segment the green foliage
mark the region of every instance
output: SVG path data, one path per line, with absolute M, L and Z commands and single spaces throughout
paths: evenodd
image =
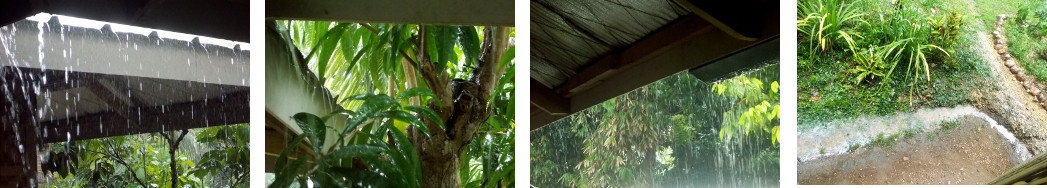
M 1047 36 L 1047 2 L 1039 1 L 1029 1 L 1021 4 L 1017 12 L 1015 21 L 1021 25 L 1024 25 L 1030 33 L 1033 36 L 1042 38 Z
M 863 0 L 859 1 L 848 1 L 847 5 L 863 14 L 853 20 L 862 20 L 840 29 L 862 34 L 854 39 L 854 48 L 834 48 L 817 54 L 807 45 L 798 46 L 798 113 L 800 123 L 852 117 L 859 115 L 872 115 L 889 114 L 898 111 L 906 111 L 926 106 L 951 106 L 971 101 L 980 91 L 991 89 L 979 86 L 989 84 L 985 76 L 990 72 L 986 63 L 971 45 L 979 41 L 973 31 L 980 25 L 967 25 L 969 11 L 960 5 L 967 4 L 957 0 L 908 0 L 898 1 Z M 798 5 L 818 3 L 813 0 L 798 1 Z M 806 40 L 808 36 L 800 34 L 798 40 Z
M 720 129 L 719 136 L 722 139 L 730 140 L 734 135 L 739 133 L 747 135 L 756 131 L 762 131 L 771 134 L 771 142 L 777 144 L 779 139 L 780 131 L 779 132 L 780 112 L 779 99 L 780 95 L 778 93 L 779 86 L 777 81 L 771 82 L 765 91 L 764 83 L 756 78 L 744 76 L 729 79 L 712 86 L 712 90 L 716 91 L 720 95 L 732 99 L 738 108 L 729 110 L 724 112 L 722 124 Z
M 778 104 L 776 82 L 779 71 L 777 65 L 770 65 L 740 76 L 761 81 L 759 87 L 755 84 L 724 87 L 721 95 L 714 83 L 704 82 L 685 72 L 674 75 L 593 106 L 575 114 L 531 132 L 530 144 L 531 184 L 537 187 L 711 187 L 734 185 L 739 186 L 760 186 L 758 182 L 767 181 L 777 183 L 779 155 L 775 134 L 756 129 L 748 136 L 740 136 L 740 132 L 730 140 L 718 138 L 724 112 L 731 110 L 741 112 L 767 101 L 769 110 L 773 110 L 773 104 Z M 744 93 L 748 92 L 766 96 L 731 98 L 729 93 Z M 764 119 L 765 123 L 777 125 L 779 120 Z M 719 157 L 730 158 L 731 162 L 711 160 Z M 718 184 L 717 178 L 726 182 Z
M 672 156 L 673 154 L 673 149 L 670 147 L 664 147 L 664 148 L 657 151 L 656 157 L 660 167 L 657 169 L 659 174 L 663 174 L 667 171 L 672 169 L 675 167 L 675 163 L 676 158 Z
M 886 65 L 882 57 L 885 56 L 887 51 L 875 48 L 867 48 L 869 49 L 860 50 L 852 54 L 855 62 L 855 66 L 848 70 L 851 73 L 856 75 L 854 79 L 854 84 L 860 84 L 864 81 L 868 81 L 885 75 Z
M 674 143 L 686 145 L 691 143 L 695 136 L 695 128 L 691 124 L 693 115 L 688 115 L 679 114 L 671 116 L 671 119 L 673 123 L 671 136 Z
M 909 139 L 914 137 L 919 132 L 916 130 L 904 130 L 902 134 L 903 134 L 904 138 Z
M 900 2 L 897 9 L 886 9 L 868 24 L 862 25 L 862 30 L 870 32 L 872 48 L 885 50 L 877 57 L 888 63 L 889 68 L 885 79 L 890 79 L 894 71 L 900 65 L 905 65 L 906 71 L 904 75 L 908 76 L 912 81 L 909 88 L 911 96 L 921 80 L 930 82 L 931 68 L 929 59 L 935 58 L 933 52 L 940 52 L 947 57 L 950 53 L 939 45 L 932 43 L 932 37 L 936 31 L 934 26 L 923 20 L 934 20 L 914 5 Z
M 1027 73 L 1041 80 L 1047 80 L 1047 41 L 1047 23 L 1047 2 L 1031 1 L 1021 3 L 1018 7 L 1017 14 L 1013 22 L 1007 21 L 1004 25 L 1005 34 L 1008 39 L 1008 50 L 1025 69 Z
M 435 113 L 427 108 L 405 108 L 395 99 L 383 94 L 365 94 L 351 97 L 346 100 L 359 100 L 363 102 L 357 111 L 344 110 L 335 112 L 322 118 L 313 114 L 299 113 L 292 117 L 304 132 L 293 140 L 288 146 L 297 146 L 305 137 L 313 147 L 312 164 L 305 164 L 307 159 L 303 155 L 289 164 L 289 154 L 297 147 L 287 147 L 275 164 L 276 178 L 270 187 L 289 187 L 294 180 L 305 181 L 312 181 L 314 185 L 344 187 L 354 185 L 375 186 L 410 187 L 421 187 L 421 167 L 413 146 L 404 134 L 393 126 L 394 121 L 406 122 L 422 130 L 427 130 L 426 125 L 409 113 L 412 109 L 422 114 Z M 345 128 L 338 130 L 340 136 L 330 149 L 325 151 L 324 142 L 326 138 L 326 130 L 335 128 L 325 124 L 327 118 L 340 117 L 347 117 Z M 366 166 L 354 166 L 352 160 L 362 160 Z M 436 122 L 443 122 L 439 119 L 432 119 Z
M 143 187 L 168 187 L 171 183 L 170 160 L 175 157 L 179 186 L 194 187 L 247 187 L 247 176 L 249 169 L 248 150 L 249 124 L 205 128 L 190 130 L 187 137 L 195 137 L 195 140 L 183 140 L 174 156 L 170 155 L 168 141 L 156 133 L 120 136 L 106 138 L 49 144 L 49 153 L 45 159 L 43 168 L 50 179 L 44 187 Z M 194 155 L 196 151 L 203 155 Z
M 304 76 L 312 71 L 345 110 L 338 113 L 345 115 L 356 113 L 391 119 L 393 130 L 407 133 L 407 126 L 419 122 L 415 115 L 423 118 L 434 119 L 441 116 L 428 108 L 449 103 L 432 94 L 448 94 L 450 84 L 440 86 L 437 82 L 455 79 L 469 79 L 480 64 L 497 65 L 496 79 L 486 105 L 489 115 L 477 134 L 479 138 L 486 134 L 501 135 L 510 134 L 514 126 L 515 70 L 514 44 L 508 44 L 509 50 L 500 55 L 502 59 L 491 62 L 481 62 L 485 29 L 494 30 L 498 28 L 478 26 L 435 26 L 400 24 L 362 23 L 343 23 L 320 21 L 281 20 L 273 22 L 278 33 L 288 35 L 286 42 L 308 54 L 315 54 L 306 59 L 307 70 L 302 70 Z M 492 166 L 498 170 L 467 170 L 467 165 L 462 165 L 461 179 L 464 186 L 479 179 L 489 180 L 482 185 L 502 186 L 494 180 L 512 185 L 512 175 L 502 176 L 497 174 L 510 174 L 505 169 L 512 169 L 511 157 L 505 160 L 483 160 L 494 155 L 512 156 L 512 145 L 510 139 L 474 140 L 467 148 L 460 159 L 464 163 Z M 349 123 L 357 127 L 356 131 L 348 133 L 321 127 L 313 127 L 309 131 L 316 134 L 365 135 L 364 132 L 380 136 L 378 130 L 383 122 L 378 120 L 368 121 L 352 118 Z M 364 104 L 372 98 L 382 98 L 372 94 L 398 96 L 395 100 L 380 103 L 400 103 L 399 112 L 375 112 L 379 114 L 364 113 L 365 109 L 375 109 L 374 104 Z M 430 134 L 432 127 L 446 128 L 442 121 L 434 121 L 427 127 L 414 127 L 425 134 Z M 382 137 L 355 136 L 347 141 L 354 144 L 366 144 L 364 140 L 374 140 Z M 306 143 L 325 142 L 330 145 L 331 140 L 311 140 Z M 515 34 L 515 29 L 509 28 L 510 42 Z M 274 177 L 290 176 L 294 173 L 285 173 Z M 290 167 L 294 161 L 284 161 Z M 332 115 L 320 117 L 325 120 Z M 309 166 L 305 161 L 300 166 Z M 490 153 L 505 151 L 511 153 Z M 436 80 L 433 84 L 430 79 Z
M 490 134 L 474 138 L 473 144 L 470 144 L 463 158 L 472 160 L 463 160 L 460 175 L 463 179 L 463 187 L 511 187 L 515 185 L 514 178 L 514 174 L 515 168 L 514 163 L 515 159 L 512 145 L 515 144 L 515 131 L 511 129 L 505 134 Z
M 235 177 L 223 179 L 230 185 L 237 186 L 246 186 L 247 176 L 250 170 L 249 149 L 247 145 L 250 137 L 250 127 L 247 123 L 240 125 L 235 125 L 206 128 L 196 136 L 197 142 L 202 144 L 212 146 L 211 150 L 205 152 L 196 163 L 195 168 L 191 169 L 190 173 L 197 177 L 202 177 L 215 176 L 221 174 L 231 174 Z
M 861 147 L 861 145 L 857 143 L 852 143 L 850 144 L 849 144 L 847 152 L 851 152 Z
M 959 126 L 959 121 L 957 120 L 952 120 L 950 121 L 946 121 L 940 122 L 939 126 L 943 129 L 946 130 L 950 130 Z
M 856 44 L 854 39 L 863 37 L 859 32 L 850 28 L 852 26 L 863 21 L 861 18 L 862 14 L 852 6 L 856 1 L 847 2 L 846 0 L 809 0 L 807 1 L 798 1 L 797 15 L 799 19 L 797 23 L 798 34 L 801 39 L 799 43 L 808 45 L 810 50 L 809 54 L 813 54 L 815 49 L 822 51 L 832 50 L 844 44 L 850 49 L 855 49 Z
M 964 23 L 962 14 L 953 12 L 955 13 L 944 14 L 940 18 L 936 19 L 932 16 L 928 17 L 928 22 L 933 30 L 932 33 L 932 40 L 937 40 L 939 44 L 946 46 L 951 46 L 955 44 L 957 39 L 960 35 L 960 31 Z
M 901 134 L 894 134 L 886 135 L 882 133 L 881 133 L 877 135 L 877 137 L 868 144 L 869 147 L 878 146 L 883 148 L 887 151 L 892 151 L 893 147 L 897 142 L 900 135 Z

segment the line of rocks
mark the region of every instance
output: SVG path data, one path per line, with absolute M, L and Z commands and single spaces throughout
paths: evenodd
M 995 40 L 994 48 L 1004 61 L 1005 66 L 1009 68 L 1011 73 L 1014 74 L 1015 78 L 1025 87 L 1027 93 L 1033 96 L 1038 102 L 1038 103 L 1042 108 L 1047 109 L 1047 98 L 1045 98 L 1043 91 L 1034 84 L 1030 78 L 1025 73 L 1024 68 L 1019 65 L 1007 50 L 1007 46 L 1006 39 L 1003 35 L 1003 21 L 1009 17 L 1004 14 L 999 14 L 995 24 L 996 30 L 992 33 Z

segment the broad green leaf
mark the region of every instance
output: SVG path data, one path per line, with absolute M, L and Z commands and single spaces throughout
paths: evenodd
M 312 145 L 315 153 L 320 153 L 323 146 L 324 141 L 326 137 L 326 126 L 321 118 L 315 115 L 307 113 L 298 113 L 292 117 L 303 131 L 302 135 L 307 137 Z
M 394 131 L 390 131 L 392 136 L 391 138 L 396 145 L 399 150 L 402 151 L 403 163 L 406 166 L 401 166 L 402 172 L 403 170 L 410 184 L 415 185 L 420 184 L 421 176 L 421 169 L 419 160 L 416 152 L 413 145 L 403 133 Z
M 447 130 L 445 129 L 443 120 L 432 110 L 426 107 L 420 106 L 411 105 L 409 106 L 405 106 L 401 108 L 408 111 L 414 112 L 427 118 L 436 123 L 441 129 L 442 130 Z
M 424 133 L 427 137 L 431 135 L 427 127 L 420 120 L 408 113 L 403 111 L 389 111 L 382 114 L 383 117 L 386 117 L 401 121 L 403 121 L 415 126 Z
M 456 28 L 458 32 L 459 43 L 462 47 L 462 50 L 466 59 L 466 65 L 476 65 L 480 55 L 480 42 L 478 38 L 478 35 L 474 27 L 470 26 L 460 26 Z
M 440 103 L 439 98 L 427 88 L 421 87 L 415 87 L 402 92 L 400 94 L 398 97 L 401 100 L 407 100 L 412 97 L 419 97 L 426 96 L 431 97 L 432 100 L 436 100 L 437 103 Z
M 350 145 L 343 147 L 339 148 L 325 157 L 324 161 L 330 164 L 334 164 L 340 160 L 347 160 L 356 157 L 370 155 L 378 155 L 378 153 L 384 151 L 384 148 L 377 146 L 362 144 L 355 145 Z

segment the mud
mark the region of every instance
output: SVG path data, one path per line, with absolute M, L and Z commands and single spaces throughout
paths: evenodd
M 863 147 L 846 154 L 823 157 L 798 163 L 798 180 L 800 184 L 938 184 L 943 185 L 966 184 L 986 184 L 1005 171 L 1023 161 L 1022 156 L 1012 150 L 1013 147 L 1006 137 L 991 127 L 991 120 L 971 115 L 959 117 L 959 124 L 956 128 L 924 132 L 908 138 L 898 138 L 891 147 L 878 146 Z

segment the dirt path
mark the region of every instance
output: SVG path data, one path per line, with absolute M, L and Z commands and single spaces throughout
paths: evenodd
M 901 137 L 892 147 L 886 148 L 881 146 L 860 148 L 848 154 L 831 156 L 800 162 L 798 166 L 798 176 L 799 184 L 969 184 L 985 184 L 1023 160 L 1010 149 L 1009 141 L 995 131 L 991 130 L 989 121 L 977 116 L 964 116 L 959 119 L 959 126 L 948 130 L 925 132 L 906 139 Z
M 1033 154 L 1038 154 L 1047 151 L 1047 112 L 1036 103 L 1036 99 L 1026 93 L 1024 88 L 1009 72 L 1003 61 L 993 49 L 990 34 L 980 31 L 976 33 L 977 43 L 976 47 L 983 59 L 989 63 L 991 80 L 997 80 L 1000 90 L 988 93 L 987 100 L 979 101 L 975 106 L 986 112 L 1002 125 L 1010 130 L 1023 142 L 1028 146 Z M 972 22 L 981 28 L 990 28 L 980 21 Z

